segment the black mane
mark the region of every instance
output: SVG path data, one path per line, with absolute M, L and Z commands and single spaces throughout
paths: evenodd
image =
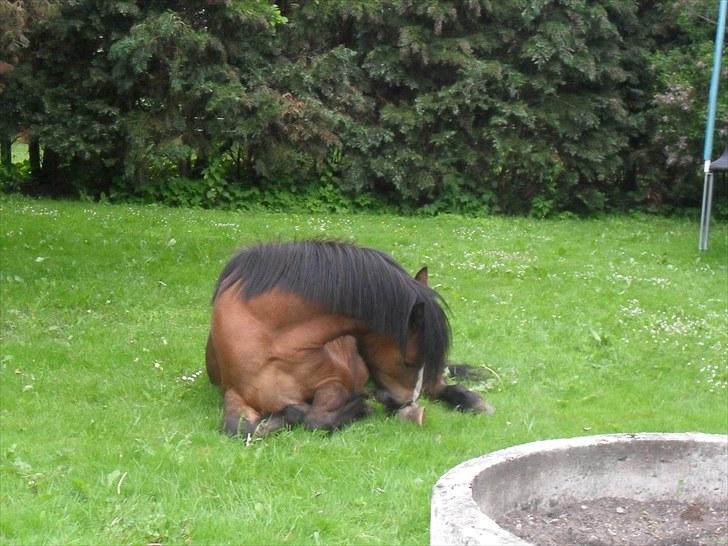
M 425 365 L 424 380 L 431 385 L 442 372 L 449 343 L 450 331 L 442 300 L 437 293 L 414 279 L 388 255 L 377 250 L 355 246 L 346 242 L 314 241 L 264 244 L 243 249 L 230 260 L 221 273 L 215 291 L 215 297 L 240 280 L 240 297 L 246 300 L 265 293 L 275 288 L 297 294 L 309 302 L 323 306 L 329 312 L 349 316 L 365 323 L 371 330 L 391 337 L 404 349 L 413 308 L 417 305 L 421 307 L 417 314 L 422 323 L 419 349 L 420 363 Z

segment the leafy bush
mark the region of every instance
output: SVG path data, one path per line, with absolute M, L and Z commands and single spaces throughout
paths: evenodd
M 393 211 L 393 207 L 371 193 L 362 193 L 355 195 L 347 195 L 340 189 L 330 183 L 301 186 L 294 184 L 286 185 L 275 185 L 263 190 L 256 187 L 244 187 L 207 174 L 202 180 L 192 179 L 176 176 L 138 187 L 128 184 L 123 178 L 119 178 L 108 193 L 104 192 L 94 198 L 116 202 L 159 203 L 170 206 L 246 210 L 267 210 L 308 213 L 339 213 L 357 211 L 378 212 Z
M 27 160 L 23 162 L 10 165 L 0 164 L 0 192 L 11 193 L 16 193 L 21 191 L 24 186 L 30 179 L 30 166 Z
M 509 3 L 480 0 L 333 0 L 326 2 L 207 1 L 138 3 L 128 0 L 78 1 L 51 5 L 15 25 L 12 65 L 3 82 L 0 138 L 25 130 L 36 152 L 30 168 L 37 185 L 51 192 L 159 201 L 182 206 L 221 207 L 261 206 L 323 210 L 391 205 L 405 211 L 530 214 L 541 218 L 564 211 L 583 213 L 638 206 L 653 211 L 699 203 L 700 148 L 714 27 L 715 7 L 713 0 L 670 0 L 666 2 L 517 0 Z M 721 94 L 719 121 L 728 115 L 728 93 Z M 720 144 L 728 137 L 721 125 Z
M 655 5 L 654 13 L 646 14 L 647 21 L 653 28 L 654 46 L 645 53 L 653 79 L 645 90 L 648 99 L 640 113 L 643 123 L 644 139 L 636 150 L 634 200 L 650 208 L 659 209 L 668 206 L 697 205 L 702 187 L 702 157 L 709 85 L 714 45 L 716 2 L 704 0 L 673 0 Z M 722 89 L 728 79 L 728 65 L 724 59 L 721 77 L 721 91 L 718 97 L 713 159 L 719 155 L 728 141 L 728 94 Z M 717 197 L 725 199 L 725 195 L 718 191 Z

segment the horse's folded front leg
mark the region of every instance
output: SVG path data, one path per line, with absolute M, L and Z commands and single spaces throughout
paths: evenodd
M 247 440 L 254 434 L 260 418 L 259 414 L 249 406 L 245 402 L 241 396 L 231 389 L 227 389 L 224 394 L 223 407 L 223 416 L 222 431 L 230 436 L 240 436 Z
M 245 403 L 243 399 L 234 390 L 230 389 L 225 392 L 224 399 L 224 413 L 222 426 L 223 432 L 234 437 L 241 437 L 247 442 L 254 438 L 261 437 L 285 427 L 301 424 L 304 420 L 305 415 L 309 412 L 310 408 L 308 404 L 291 405 L 278 412 L 270 413 L 262 416 Z
M 301 424 L 304 420 L 304 418 L 310 409 L 310 404 L 300 404 L 296 405 L 290 405 L 281 410 L 264 416 L 259 422 L 255 429 L 255 436 L 263 436 L 280 429 Z
M 370 414 L 371 410 L 360 395 L 355 395 L 340 383 L 331 381 L 319 387 L 315 392 L 311 409 L 303 416 L 303 424 L 310 429 L 336 430 Z

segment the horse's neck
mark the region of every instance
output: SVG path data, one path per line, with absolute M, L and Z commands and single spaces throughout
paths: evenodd
M 371 331 L 360 332 L 357 338 L 359 342 L 358 344 L 361 354 L 368 363 L 383 361 L 388 361 L 392 359 L 397 360 L 400 353 L 399 347 L 393 338 L 388 336 Z

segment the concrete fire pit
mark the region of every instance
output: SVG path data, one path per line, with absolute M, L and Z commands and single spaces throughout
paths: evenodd
M 594 436 L 534 442 L 495 452 L 463 463 L 448 471 L 434 486 L 432 500 L 430 541 L 432 545 L 526 545 L 531 544 L 499 526 L 495 521 L 513 509 L 549 510 L 560 505 L 607 497 L 631 498 L 640 501 L 671 500 L 718 503 L 728 501 L 728 436 L 697 433 L 643 433 Z

